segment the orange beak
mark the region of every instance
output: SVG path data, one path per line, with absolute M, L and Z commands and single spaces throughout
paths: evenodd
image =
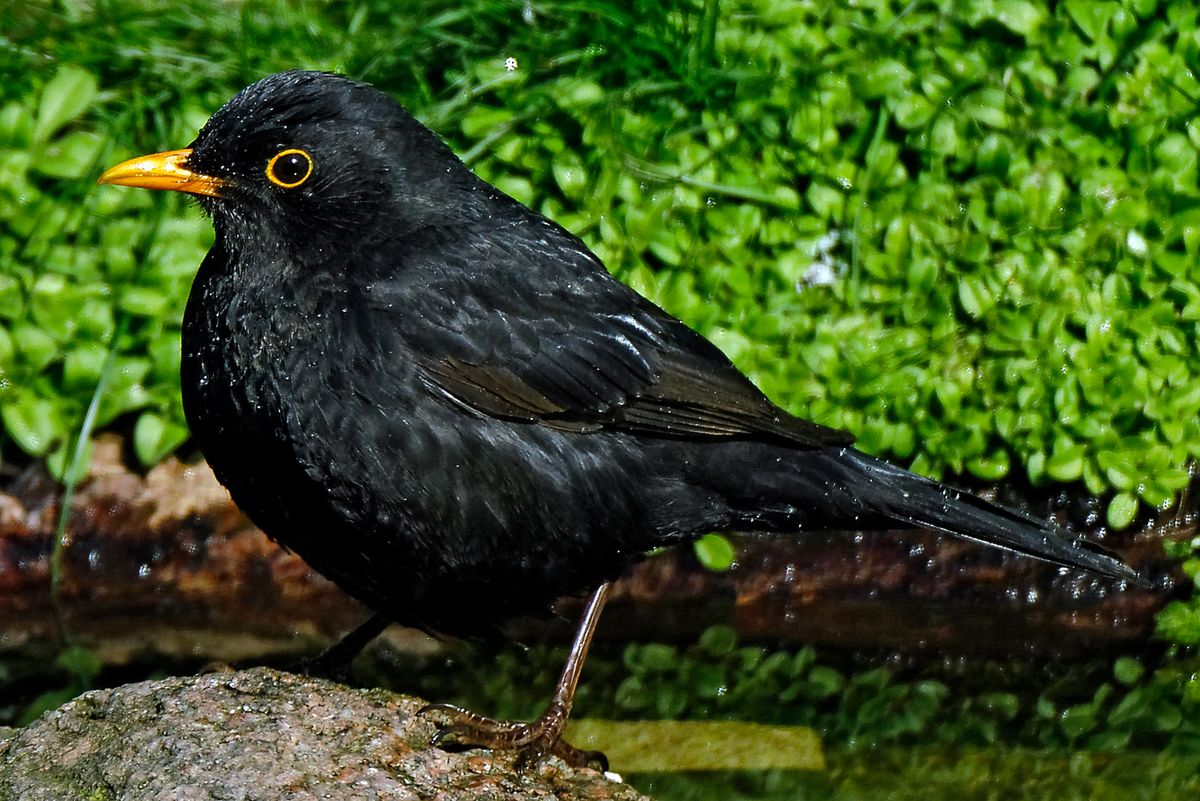
M 179 191 L 193 194 L 220 197 L 222 188 L 226 182 L 222 179 L 194 172 L 184 166 L 191 152 L 189 148 L 136 157 L 121 163 L 105 171 L 96 183 L 138 187 L 150 189 Z

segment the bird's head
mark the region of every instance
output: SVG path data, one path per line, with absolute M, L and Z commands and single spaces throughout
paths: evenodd
M 475 189 L 473 176 L 441 141 L 387 95 L 367 85 L 327 73 L 296 71 L 274 74 L 244 89 L 214 114 L 188 148 L 131 159 L 106 171 L 98 182 L 190 193 L 211 216 L 226 247 L 237 250 L 250 241 L 261 247 L 286 248 L 296 261 L 339 256 L 336 249 L 377 239 L 383 226 L 392 237 L 438 222 L 436 218 L 447 206 L 446 194 Z

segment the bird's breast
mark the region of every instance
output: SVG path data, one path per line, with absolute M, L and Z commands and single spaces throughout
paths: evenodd
M 349 384 L 354 360 L 345 358 L 348 334 L 354 327 L 349 321 L 349 306 L 318 287 L 280 280 L 276 286 L 250 281 L 236 271 L 200 269 L 185 311 L 182 335 L 181 382 L 185 413 L 194 435 L 213 468 L 237 497 L 239 484 L 250 482 L 245 473 L 278 469 L 297 460 L 297 433 L 314 429 L 312 415 L 335 415 L 343 398 L 355 389 Z

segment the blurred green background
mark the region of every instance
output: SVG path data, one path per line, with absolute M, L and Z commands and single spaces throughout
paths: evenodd
M 0 450 L 10 465 L 41 458 L 64 481 L 83 475 L 91 431 L 112 427 L 128 434 L 141 464 L 152 465 L 186 441 L 178 390 L 179 322 L 190 280 L 212 237 L 207 221 L 181 198 L 93 186 L 101 169 L 130 155 L 185 146 L 205 119 L 240 87 L 270 72 L 297 66 L 343 72 L 389 91 L 442 136 L 483 176 L 583 237 L 617 275 L 712 339 L 772 397 L 795 413 L 855 432 L 861 447 L 935 476 L 1056 484 L 1104 499 L 1104 523 L 1117 530 L 1177 500 L 1200 448 L 1200 259 L 1200 80 L 1200 20 L 1191 0 L 1070 0 L 1049 6 L 1021 0 L 827 3 L 695 0 L 691 2 L 354 2 L 65 0 L 0 6 Z M 1105 696 L 1065 709 L 1021 709 L 1000 732 L 1032 727 L 1021 742 L 1118 750 L 1132 744 L 1198 754 L 1197 730 L 1186 714 L 1200 699 L 1188 648 L 1200 641 L 1200 610 L 1179 600 L 1160 616 L 1160 632 L 1173 649 L 1160 671 L 1114 666 Z M 1174 546 L 1190 576 L 1200 571 L 1193 541 Z M 888 710 L 933 702 L 908 685 Z M 1010 701 L 992 699 L 983 717 L 1009 722 Z M 935 735 L 929 722 L 902 731 L 953 743 L 961 734 Z

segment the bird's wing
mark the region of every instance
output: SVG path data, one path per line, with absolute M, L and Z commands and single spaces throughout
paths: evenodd
M 593 291 L 508 298 L 499 308 L 493 295 L 486 304 L 458 287 L 453 305 L 422 315 L 424 323 L 413 347 L 424 382 L 432 390 L 482 414 L 574 431 L 616 430 L 665 436 L 722 438 L 745 436 L 778 438 L 809 447 L 852 443 L 852 435 L 791 416 L 768 400 L 716 347 L 656 306 L 604 275 Z

